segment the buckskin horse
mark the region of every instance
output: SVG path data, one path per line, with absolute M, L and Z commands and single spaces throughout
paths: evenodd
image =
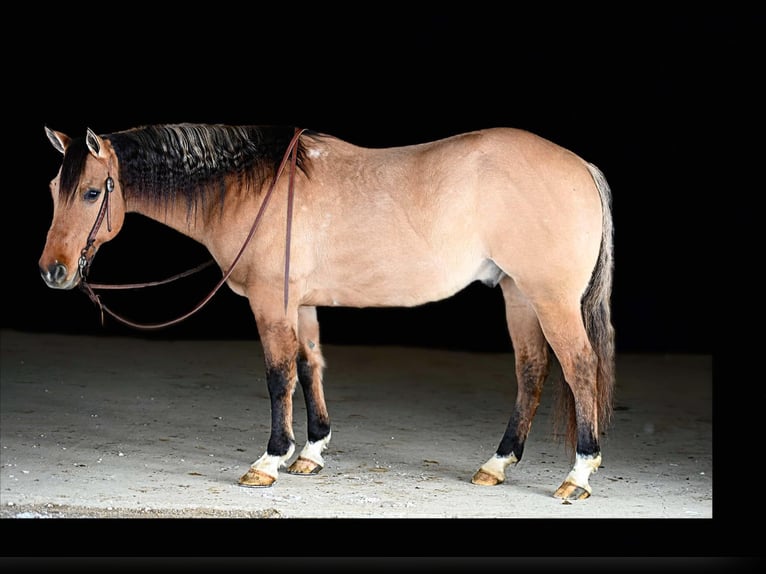
M 416 306 L 449 297 L 476 280 L 501 289 L 514 356 L 517 391 L 515 404 L 497 450 L 471 477 L 475 485 L 497 485 L 505 480 L 506 467 L 520 461 L 554 353 L 563 374 L 564 399 L 559 409 L 573 466 L 553 495 L 566 500 L 590 497 L 589 477 L 602 464 L 599 436 L 610 422 L 614 381 L 614 331 L 610 316 L 613 263 L 611 192 L 602 171 L 574 153 L 528 131 L 510 128 L 477 130 L 426 143 L 378 149 L 357 146 L 327 134 L 287 127 L 180 124 L 143 126 L 100 136 L 89 129 L 77 139 L 45 127 L 48 139 L 64 158 L 52 183 L 53 217 L 38 267 L 47 286 L 58 289 L 85 288 L 95 302 L 102 304 L 87 282 L 87 271 L 100 245 L 115 238 L 123 226 L 126 213 L 136 211 L 204 244 L 223 273 L 221 282 L 249 300 L 264 351 L 266 380 L 271 403 L 271 431 L 265 451 L 238 481 L 243 486 L 262 487 L 274 484 L 283 465 L 290 474 L 317 474 L 324 466 L 323 452 L 331 439 L 331 426 L 323 392 L 324 359 L 320 345 L 317 306 L 369 307 Z M 292 462 L 296 447 L 292 426 L 292 399 L 299 382 L 307 408 L 307 442 Z

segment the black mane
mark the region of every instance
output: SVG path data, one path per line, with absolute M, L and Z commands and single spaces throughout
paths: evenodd
M 190 213 L 200 205 L 204 208 L 218 204 L 226 192 L 225 178 L 237 177 L 246 189 L 260 191 L 273 177 L 295 132 L 294 127 L 272 127 L 194 124 L 150 125 L 102 136 L 111 143 L 119 160 L 119 176 L 126 200 L 140 199 L 155 205 L 166 206 L 183 200 Z M 67 149 L 62 167 L 60 194 L 69 200 L 75 191 L 88 154 L 85 138 L 72 139 Z M 305 147 L 301 141 L 298 146 L 297 166 L 307 174 Z

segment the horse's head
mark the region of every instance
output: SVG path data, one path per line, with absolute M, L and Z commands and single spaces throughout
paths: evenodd
M 75 139 L 46 127 L 45 131 L 54 148 L 64 155 L 58 174 L 49 184 L 54 206 L 52 222 L 48 232 L 45 246 L 39 262 L 40 274 L 50 288 L 71 289 L 79 284 L 83 274 L 101 244 L 115 237 L 123 225 L 125 213 L 125 204 L 119 179 L 117 157 L 108 139 L 101 138 L 88 128 L 86 138 Z

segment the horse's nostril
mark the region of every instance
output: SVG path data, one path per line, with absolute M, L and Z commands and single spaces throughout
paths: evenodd
M 66 265 L 56 262 L 48 266 L 46 274 L 47 278 L 51 283 L 55 284 L 59 284 L 66 280 L 68 270 L 67 269 Z
M 55 282 L 59 283 L 65 280 L 67 276 L 68 271 L 66 266 L 59 263 L 53 264 L 53 269 L 51 270 L 51 274 Z

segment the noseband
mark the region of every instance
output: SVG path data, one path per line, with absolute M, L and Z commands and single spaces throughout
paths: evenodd
M 87 253 L 93 246 L 99 229 L 106 216 L 108 229 L 111 233 L 110 203 L 109 199 L 114 187 L 114 182 L 107 167 L 108 174 L 105 182 L 105 194 L 99 212 L 82 250 L 78 263 L 81 279 L 80 286 L 101 311 L 101 320 L 103 325 L 104 311 L 126 325 L 140 329 L 160 329 L 181 322 L 200 310 L 213 296 L 228 279 L 240 259 L 256 230 L 289 157 L 290 165 L 288 184 L 287 218 L 286 231 L 284 283 L 284 307 L 287 311 L 289 291 L 289 273 L 292 217 L 295 171 L 296 172 L 298 140 L 305 130 L 296 128 L 295 132 L 276 171 L 245 241 L 226 272 L 208 295 L 201 300 L 192 310 L 174 319 L 160 323 L 150 324 L 136 323 L 115 313 L 105 306 L 93 289 L 133 289 L 164 284 L 196 272 L 212 264 L 212 260 L 197 267 L 164 280 L 155 282 L 125 285 L 91 284 L 85 279 L 91 263 L 87 257 Z

